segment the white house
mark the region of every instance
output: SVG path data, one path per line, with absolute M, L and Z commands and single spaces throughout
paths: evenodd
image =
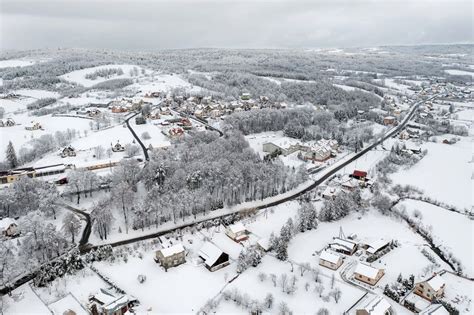
M 432 304 L 418 313 L 420 315 L 448 315 L 450 314 L 443 305 L 439 304 Z
M 356 315 L 388 315 L 392 314 L 392 309 L 391 305 L 384 297 L 380 296 L 375 296 L 360 307 L 356 309 Z
M 320 265 L 328 268 L 334 270 L 336 270 L 342 265 L 343 261 L 340 255 L 334 254 L 328 251 L 322 251 L 320 255 L 319 264 Z
M 240 242 L 248 239 L 247 231 L 244 225 L 240 222 L 236 223 L 228 226 L 227 227 L 225 232 L 227 236 L 236 242 Z
M 354 278 L 358 280 L 373 286 L 374 285 L 381 279 L 384 274 L 384 270 L 382 269 L 375 268 L 371 266 L 362 263 L 358 263 L 358 264 L 354 272 Z
M 415 284 L 414 293 L 430 301 L 443 296 L 445 287 L 445 282 L 443 278 L 436 274 L 434 276 L 427 280 Z

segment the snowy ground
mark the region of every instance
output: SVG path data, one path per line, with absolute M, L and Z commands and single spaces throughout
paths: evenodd
M 431 230 L 436 245 L 442 245 L 446 252 L 452 252 L 455 257 L 461 260 L 464 267 L 464 271 L 469 277 L 474 277 L 474 221 L 470 219 L 465 215 L 449 211 L 443 208 L 420 201 L 412 200 L 408 200 L 401 203 L 400 206 L 404 206 L 408 214 L 415 219 L 414 214 L 415 209 L 421 212 L 422 217 L 418 219 L 422 225 Z M 453 233 L 453 227 L 456 227 L 456 233 Z
M 0 68 L 17 67 L 23 67 L 32 65 L 36 62 L 30 60 L 16 59 L 8 59 L 6 60 L 0 60 Z
M 470 280 L 464 279 L 449 273 L 446 273 L 441 276 L 446 283 L 445 295 L 445 299 L 457 307 L 461 314 L 472 314 L 474 307 L 473 297 L 474 293 L 474 282 Z
M 426 195 L 437 200 L 456 206 L 462 209 L 466 208 L 471 210 L 472 204 L 473 189 L 472 168 L 472 143 L 473 139 L 468 137 L 461 137 L 462 140 L 452 145 L 428 142 L 422 145 L 429 151 L 427 155 L 415 165 L 407 170 L 402 170 L 390 176 L 395 183 L 406 185 L 413 185 L 423 190 Z M 450 138 L 453 136 L 448 135 L 445 137 L 438 137 L 439 141 L 445 138 Z
M 446 69 L 445 72 L 452 75 L 469 75 L 474 78 L 474 72 L 460 70 L 452 69 Z
M 51 313 L 47 307 L 31 288 L 29 284 L 24 284 L 26 285 L 21 286 L 13 291 L 11 296 L 6 295 L 2 297 L 3 301 L 3 310 L 5 314 L 32 314 L 32 309 L 37 314 L 49 314 Z

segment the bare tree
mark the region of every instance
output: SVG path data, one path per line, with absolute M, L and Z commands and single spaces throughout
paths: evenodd
M 310 264 L 308 263 L 304 263 L 299 265 L 300 275 L 302 277 L 306 271 L 310 270 L 311 268 Z
M 67 234 L 71 236 L 71 242 L 75 244 L 75 236 L 79 233 L 81 229 L 81 225 L 80 221 L 76 216 L 76 215 L 72 213 L 68 213 L 64 218 L 63 220 L 63 224 L 62 229 L 63 233 Z
M 281 274 L 280 278 L 279 279 L 279 284 L 282 290 L 282 292 L 286 292 L 286 291 L 288 284 L 288 278 L 287 274 Z

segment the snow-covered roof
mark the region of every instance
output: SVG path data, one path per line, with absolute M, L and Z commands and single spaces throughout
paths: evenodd
M 270 248 L 271 247 L 269 238 L 262 238 L 257 241 L 258 245 L 259 245 L 266 251 L 268 251 Z
M 443 305 L 439 304 L 432 304 L 425 309 L 418 313 L 421 315 L 449 315 L 450 313 L 445 309 Z
M 240 232 L 245 232 L 246 230 L 245 226 L 240 222 L 233 224 L 228 226 L 227 228 L 233 233 L 236 234 Z
M 204 259 L 205 264 L 209 266 L 211 266 L 216 262 L 223 252 L 221 249 L 220 249 L 215 245 L 209 242 L 206 242 L 200 250 L 199 252 L 199 256 Z
M 62 315 L 66 312 L 69 311 L 73 311 L 75 314 L 80 315 L 85 315 L 89 314 L 78 301 L 76 298 L 69 293 L 69 294 L 55 302 L 52 303 L 48 305 L 49 309 L 51 310 L 54 315 Z
M 131 300 L 129 296 L 125 295 L 121 295 L 117 296 L 115 295 L 111 292 L 107 290 L 103 289 L 102 288 L 99 292 L 93 295 L 94 299 L 98 301 L 102 304 L 101 307 L 109 311 L 114 311 L 120 308 Z
M 12 218 L 5 218 L 1 220 L 0 221 L 0 229 L 3 230 L 7 229 L 8 228 L 13 224 L 17 225 L 16 224 L 16 220 Z
M 167 248 L 160 249 L 160 250 L 164 257 L 169 257 L 176 254 L 180 253 L 184 251 L 184 248 L 182 244 L 176 244 Z
M 374 298 L 369 301 L 368 302 L 363 308 L 368 314 L 373 315 L 385 315 L 388 310 L 390 310 L 391 306 L 390 304 L 386 299 L 381 296 L 375 296 Z
M 369 246 L 367 250 L 368 253 L 373 254 L 379 250 L 381 248 L 387 245 L 389 242 L 385 240 L 380 239 L 369 243 L 366 244 Z
M 438 291 L 445 283 L 445 281 L 439 275 L 435 275 L 435 276 L 431 278 L 431 279 L 427 281 L 427 283 L 434 291 Z
M 342 247 L 347 250 L 352 250 L 356 247 L 356 243 L 352 242 L 348 240 L 343 239 L 336 237 L 331 245 L 331 247 L 337 246 L 338 245 Z
M 339 262 L 340 258 L 340 256 L 327 251 L 322 251 L 320 255 L 320 259 L 323 260 L 327 261 L 331 263 L 336 264 Z
M 379 269 L 375 268 L 365 264 L 359 263 L 358 264 L 354 272 L 371 279 L 375 279 L 376 278 L 379 271 Z
M 326 187 L 326 188 L 322 194 L 324 196 L 333 196 L 337 194 L 340 190 L 338 187 L 331 187 L 330 186 Z

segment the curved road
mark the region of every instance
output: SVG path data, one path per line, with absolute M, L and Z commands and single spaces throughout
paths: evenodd
M 130 127 L 129 120 L 132 118 L 138 115 L 140 113 L 138 112 L 137 112 L 132 115 L 128 117 L 125 121 L 127 127 L 130 131 L 141 147 L 143 151 L 145 158 L 146 161 L 149 161 L 149 157 L 148 150 L 145 146 L 141 140 L 137 135 L 131 126 Z
M 387 132 L 384 136 L 376 140 L 375 142 L 364 148 L 349 159 L 340 164 L 331 166 L 326 174 L 315 180 L 312 184 L 293 194 L 282 198 L 256 207 L 239 209 L 234 212 L 204 218 L 187 223 L 183 223 L 180 225 L 161 231 L 124 240 L 102 244 L 101 246 L 109 245 L 113 247 L 124 245 L 161 236 L 172 231 L 197 224 L 207 221 L 221 218 L 238 213 L 246 212 L 250 210 L 258 210 L 263 209 L 281 204 L 297 198 L 309 191 L 320 185 L 330 177 L 352 162 L 358 159 L 377 146 L 402 130 L 413 116 L 420 105 L 437 97 L 437 95 L 425 100 L 422 100 L 414 104 L 407 115 L 401 123 Z M 100 247 L 98 246 L 92 246 L 90 249 Z

